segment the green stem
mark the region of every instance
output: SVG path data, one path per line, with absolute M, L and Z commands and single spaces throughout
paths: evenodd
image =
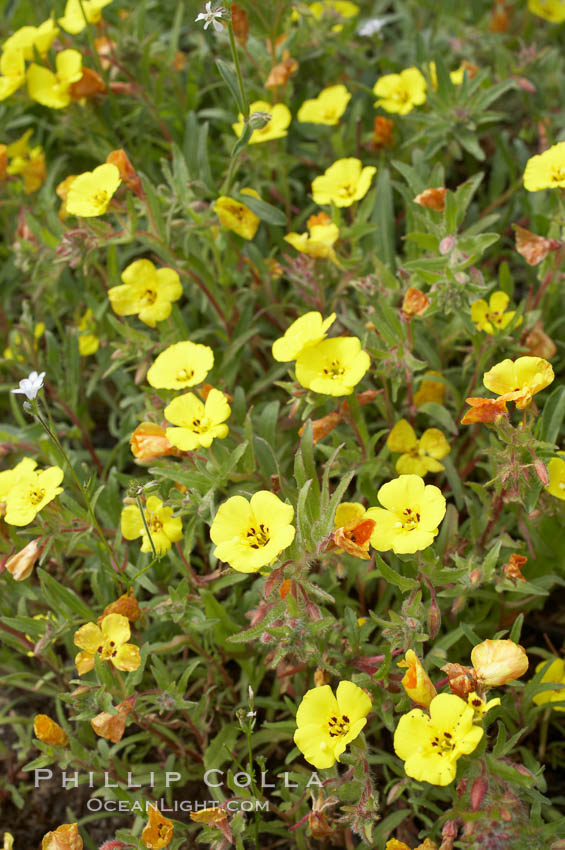
M 158 559 L 158 555 L 154 544 L 149 526 L 146 518 L 144 509 L 139 495 L 135 495 L 137 506 L 141 516 L 142 522 L 152 550 L 154 560 Z
M 237 76 L 242 106 L 242 113 L 245 121 L 250 115 L 249 104 L 241 71 L 232 25 L 231 21 L 228 21 L 228 30 L 231 50 Z

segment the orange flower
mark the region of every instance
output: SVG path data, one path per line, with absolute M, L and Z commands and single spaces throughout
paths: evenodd
M 43 714 L 35 715 L 33 728 L 35 736 L 41 741 L 49 745 L 66 747 L 68 743 L 68 736 L 58 723 L 57 723 L 48 716 Z
M 92 69 L 82 67 L 82 78 L 71 84 L 69 90 L 72 101 L 80 101 L 86 98 L 93 97 L 106 91 L 106 88 L 103 79 L 97 72 Z
M 124 734 L 128 716 L 132 709 L 131 705 L 126 702 L 118 705 L 117 708 L 118 713 L 113 715 L 107 712 L 103 712 L 92 718 L 90 722 L 93 730 L 98 736 L 109 740 L 113 743 L 118 743 L 122 738 Z
M 291 75 L 295 74 L 299 66 L 297 61 L 291 57 L 289 51 L 285 49 L 283 53 L 283 57 L 281 62 L 272 68 L 264 85 L 265 88 L 274 88 L 286 84 Z
M 373 149 L 377 150 L 381 148 L 390 147 L 394 144 L 393 134 L 394 128 L 394 121 L 383 116 L 376 116 L 374 120 L 373 133 L 370 145 Z
M 429 300 L 425 293 L 418 289 L 410 287 L 406 292 L 403 300 L 402 311 L 405 315 L 410 317 L 423 314 L 426 310 L 429 304 Z
M 141 181 L 131 163 L 123 148 L 110 152 L 105 162 L 115 165 L 118 169 L 121 181 L 138 197 L 143 198 L 144 194 Z
M 539 357 L 548 360 L 556 355 L 557 348 L 552 339 L 544 332 L 542 324 L 539 320 L 534 326 L 526 338 L 524 343 L 530 355 Z
M 369 549 L 369 541 L 375 527 L 375 521 L 369 518 L 361 518 L 353 520 L 342 527 L 335 528 L 330 537 L 337 547 L 356 557 L 366 560 L 370 560 Z
M 98 619 L 98 626 L 108 614 L 119 614 L 126 617 L 131 622 L 136 622 L 140 616 L 140 610 L 139 605 L 133 594 L 133 588 L 130 587 L 129 592 L 121 596 L 115 601 L 106 606 L 102 615 Z
M 312 421 L 313 437 L 313 443 L 315 444 L 320 440 L 327 436 L 339 423 L 342 419 L 341 413 L 333 412 L 319 419 Z M 302 436 L 306 425 L 303 425 L 299 430 L 299 435 Z
M 408 650 L 405 655 L 405 659 L 397 663 L 399 667 L 409 668 L 401 681 L 405 691 L 411 700 L 427 709 L 431 701 L 437 694 L 436 688 L 431 681 L 422 664 L 413 650 Z
M 4 144 L 0 144 L 0 181 L 5 181 L 7 174 L 7 165 L 8 161 L 7 156 L 7 146 Z
M 142 832 L 141 839 L 142 842 L 148 850 L 160 850 L 168 845 L 173 837 L 174 829 L 172 821 L 164 817 L 158 809 L 152 806 L 148 811 L 149 820 Z
M 41 850 L 83 850 L 83 842 L 78 832 L 78 823 L 64 824 L 60 826 L 54 831 L 47 833 L 42 840 L 42 846 Z
M 506 577 L 514 581 L 526 582 L 526 578 L 522 575 L 521 568 L 528 561 L 527 557 L 517 554 L 511 554 L 507 563 L 503 565 L 502 569 Z
M 164 429 L 158 425 L 150 422 L 142 422 L 135 430 L 130 439 L 130 446 L 133 454 L 137 459 L 145 460 L 172 455 L 179 455 L 179 450 L 174 447 L 168 440 Z
M 485 398 L 467 398 L 465 402 L 471 405 L 471 409 L 466 412 L 460 424 L 487 423 L 492 423 L 496 421 L 499 416 L 507 415 L 507 410 L 506 401 L 502 398 L 493 399 Z
M 495 0 L 495 2 L 491 18 L 487 29 L 491 32 L 506 32 L 508 27 L 509 21 L 508 13 L 505 7 L 505 3 L 498 0 Z
M 516 250 L 526 261 L 529 265 L 536 265 L 542 261 L 547 256 L 549 252 L 558 250 L 562 244 L 559 240 L 549 239 L 538 235 L 514 223 Z
M 247 41 L 249 32 L 249 22 L 248 17 L 244 9 L 240 7 L 237 3 L 231 3 L 230 9 L 232 26 L 234 35 L 241 46 L 245 45 Z
M 430 188 L 414 197 L 414 202 L 427 208 L 435 211 L 442 212 L 445 207 L 445 197 L 447 192 L 447 188 Z

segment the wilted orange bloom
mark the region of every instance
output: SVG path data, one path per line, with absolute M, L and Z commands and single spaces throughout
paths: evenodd
M 420 315 L 425 312 L 429 304 L 429 300 L 425 293 L 418 289 L 410 287 L 406 292 L 403 300 L 402 311 L 406 316 Z
M 129 592 L 121 596 L 115 601 L 106 606 L 102 615 L 98 619 L 98 626 L 103 619 L 110 614 L 119 614 L 128 618 L 129 622 L 136 622 L 140 616 L 140 610 L 139 605 L 133 594 L 133 588 L 130 587 Z
M 215 826 L 227 820 L 227 815 L 226 811 L 218 806 L 204 809 L 204 810 L 196 812 L 191 812 L 190 815 L 191 820 L 198 823 L 211 826 Z
M 94 41 L 97 52 L 100 58 L 101 67 L 106 70 L 113 64 L 109 58 L 115 47 L 115 42 L 106 36 L 101 37 L 97 37 Z
M 488 639 L 474 647 L 471 653 L 471 660 L 480 684 L 487 687 L 497 687 L 519 678 L 528 670 L 529 662 L 524 648 L 511 640 L 503 639 Z
M 78 832 L 78 823 L 64 824 L 60 826 L 54 831 L 47 833 L 42 840 L 42 846 L 41 850 L 83 850 L 83 842 Z
M 521 568 L 528 561 L 527 557 L 517 554 L 511 554 L 507 563 L 503 565 L 502 569 L 506 577 L 512 580 L 525 582 L 526 578 L 522 575 Z
M 279 594 L 281 599 L 285 599 L 291 589 L 291 579 L 285 579 L 282 583 L 279 590 Z
M 314 444 L 328 435 L 342 420 L 341 414 L 337 412 L 333 412 L 319 419 L 312 421 L 313 439 Z M 299 430 L 299 434 L 301 437 L 306 426 L 305 423 Z
M 342 527 L 333 530 L 331 538 L 337 547 L 358 558 L 366 560 L 370 560 L 369 549 L 369 541 L 375 527 L 375 520 L 361 518 L 348 523 Z
M 249 31 L 249 21 L 245 10 L 236 3 L 231 3 L 230 9 L 233 32 L 240 45 L 244 46 L 247 42 Z
M 442 212 L 445 207 L 445 197 L 447 192 L 447 188 L 430 188 L 419 194 L 414 198 L 414 202 L 427 208 L 435 211 Z
M 128 702 L 117 705 L 118 714 L 113 715 L 107 712 L 103 712 L 92 718 L 90 722 L 93 730 L 98 736 L 109 740 L 113 743 L 118 743 L 122 738 L 124 734 L 128 716 L 132 709 L 131 705 Z
M 173 59 L 172 64 L 173 69 L 178 72 L 182 71 L 186 67 L 187 61 L 187 55 L 183 51 L 177 50 Z
M 135 194 L 142 199 L 144 195 L 143 189 L 141 181 L 131 163 L 127 155 L 123 149 L 119 149 L 109 153 L 106 162 L 115 165 L 118 169 L 121 181 Z
M 489 32 L 506 32 L 508 27 L 509 21 L 508 13 L 505 7 L 505 3 L 498 0 L 496 0 L 488 27 Z
M 297 61 L 291 57 L 288 50 L 284 50 L 282 61 L 272 68 L 264 85 L 265 88 L 274 88 L 286 84 L 291 75 L 295 74 L 299 66 Z
M 12 576 L 15 581 L 21 581 L 26 579 L 31 575 L 34 565 L 41 554 L 45 544 L 41 545 L 40 538 L 31 541 L 21 550 L 7 559 L 5 562 L 5 568 Z
M 317 668 L 314 674 L 314 683 L 315 687 L 320 687 L 330 683 L 330 677 L 329 673 L 321 668 Z
M 410 699 L 417 704 L 427 708 L 432 700 L 437 694 L 436 688 L 431 681 L 421 662 L 413 650 L 408 650 L 405 655 L 405 659 L 399 662 L 397 666 L 408 669 L 401 681 L 401 683 Z
M 5 181 L 7 174 L 7 146 L 4 144 L 0 144 L 0 181 Z
M 557 347 L 553 341 L 544 331 L 540 320 L 534 326 L 526 338 L 524 343 L 530 355 L 540 357 L 547 360 L 551 359 L 557 353 Z
M 477 684 L 475 672 L 472 668 L 453 663 L 448 663 L 439 669 L 447 674 L 449 681 L 449 685 L 451 692 L 460 697 L 466 701 L 469 694 L 476 690 Z
M 53 720 L 48 716 L 43 714 L 37 714 L 34 719 L 34 723 L 33 727 L 35 736 L 44 743 L 55 746 L 66 746 L 68 743 L 68 736 L 58 723 Z
M 516 224 L 514 224 L 516 247 L 517 252 L 531 265 L 536 265 L 542 261 L 547 256 L 549 252 L 557 250 L 561 247 L 562 243 L 558 240 L 545 238 L 527 230 Z
M 154 423 L 148 422 L 142 422 L 135 430 L 130 439 L 130 446 L 133 454 L 137 459 L 145 460 L 172 455 L 178 455 L 179 451 L 169 441 L 166 436 L 165 430 L 160 426 Z
M 308 823 L 312 833 L 312 838 L 319 839 L 325 838 L 333 833 L 333 828 L 329 825 L 326 817 L 324 811 L 311 811 L 308 817 Z
M 487 423 L 492 423 L 496 421 L 499 416 L 507 414 L 507 410 L 506 401 L 501 397 L 496 399 L 482 398 L 467 398 L 465 402 L 471 405 L 471 409 L 466 412 L 460 424 Z
M 394 142 L 393 136 L 394 126 L 394 120 L 381 116 L 376 116 L 374 120 L 372 140 L 371 141 L 371 147 L 374 149 L 378 149 L 393 146 Z
M 79 101 L 103 93 L 106 89 L 103 79 L 95 70 L 87 68 L 82 68 L 82 77 L 77 81 L 71 84 L 69 91 L 72 100 Z
M 141 837 L 142 842 L 148 850 L 161 850 L 169 844 L 173 836 L 174 828 L 172 821 L 164 817 L 160 811 L 155 807 L 151 807 L 148 811 L 149 820 L 142 832 Z

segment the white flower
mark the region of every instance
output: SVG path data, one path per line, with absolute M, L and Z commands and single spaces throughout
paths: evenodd
M 38 374 L 35 370 L 26 378 L 22 379 L 19 383 L 19 388 L 11 390 L 12 393 L 19 394 L 25 394 L 30 401 L 35 399 L 39 390 L 43 387 L 43 380 L 46 373 L 42 372 Z
M 370 37 L 380 32 L 394 16 L 385 16 L 380 18 L 376 17 L 367 20 L 360 25 L 357 31 L 358 35 Z
M 215 18 L 221 18 L 225 10 L 223 8 L 219 7 L 213 10 L 211 8 L 211 2 L 207 2 L 205 8 L 205 12 L 199 14 L 195 20 L 197 22 L 201 20 L 205 21 L 204 27 L 205 31 L 211 23 L 217 32 L 221 32 L 223 29 L 223 25 Z

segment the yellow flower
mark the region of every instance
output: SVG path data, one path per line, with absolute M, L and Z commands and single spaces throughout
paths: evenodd
M 530 404 L 534 395 L 553 382 L 554 376 L 553 368 L 549 362 L 539 357 L 524 356 L 518 358 L 514 361 L 507 359 L 497 364 L 483 375 L 483 382 L 485 387 L 498 395 L 505 401 L 510 401 L 514 400 L 518 409 L 524 409 Z
M 462 84 L 464 76 L 465 66 L 462 64 L 459 68 L 449 73 L 450 79 L 453 85 L 457 86 Z M 437 70 L 435 61 L 431 61 L 429 64 L 429 70 L 431 82 L 434 89 L 437 89 L 438 80 L 437 79 Z
M 555 23 L 560 23 L 565 21 L 565 0 L 528 0 L 528 7 L 529 11 L 550 22 Z
M 4 100 L 17 90 L 25 81 L 25 63 L 23 51 L 18 49 L 11 49 L 3 52 L 0 56 L 0 101 Z
M 353 522 L 363 519 L 366 513 L 366 509 L 361 503 L 355 502 L 342 502 L 337 508 L 334 519 L 334 529 L 342 528 Z
M 283 238 L 297 250 L 314 258 L 329 258 L 337 262 L 333 246 L 339 237 L 339 229 L 324 212 L 316 216 L 310 216 L 307 222 L 308 233 L 299 234 L 293 231 Z
M 174 389 L 179 390 L 194 386 L 202 382 L 214 364 L 214 357 L 212 349 L 205 345 L 192 343 L 191 341 L 183 341 L 172 345 L 159 354 L 147 373 L 148 383 L 153 387 L 159 389 Z
M 376 526 L 371 539 L 372 546 L 379 551 L 393 550 L 395 554 L 410 554 L 430 546 L 438 532 L 438 527 L 446 512 L 446 501 L 438 487 L 431 485 L 425 485 L 423 479 L 416 475 L 402 475 L 380 487 L 377 496 L 383 508 L 373 507 L 367 511 L 367 516 L 375 520 Z
M 323 89 L 315 99 L 310 99 L 305 101 L 300 108 L 297 114 L 298 121 L 302 123 L 324 124 L 329 125 L 336 125 L 343 114 L 351 98 L 351 95 L 343 84 L 339 84 Z
M 116 166 L 111 164 L 104 164 L 97 167 L 91 172 L 85 172 L 75 177 L 68 190 L 66 201 L 66 211 L 70 214 L 85 217 L 91 217 L 103 215 L 106 211 L 113 196 L 120 184 L 119 172 Z
M 68 736 L 58 723 L 53 720 L 48 716 L 43 714 L 35 715 L 33 727 L 35 736 L 44 743 L 55 746 L 67 746 L 68 742 Z
M 409 649 L 406 653 L 403 661 L 398 662 L 398 666 L 409 668 L 401 681 L 402 686 L 409 697 L 412 701 L 426 708 L 429 706 L 432 700 L 437 694 L 435 687 L 431 681 L 421 662 L 413 650 Z
M 20 28 L 9 37 L 4 43 L 2 47 L 3 52 L 14 50 L 22 50 L 24 59 L 29 61 L 33 60 L 36 50 L 42 57 L 46 54 L 59 31 L 58 27 L 56 26 L 53 18 L 49 18 L 37 27 L 29 25 Z
M 415 394 L 413 400 L 416 407 L 419 407 L 424 404 L 430 402 L 434 402 L 442 404 L 446 388 L 445 384 L 433 380 L 431 376 L 438 376 L 442 377 L 441 373 L 433 370 L 429 370 L 424 373 L 422 381 L 418 390 Z
M 301 351 L 296 360 L 296 378 L 303 387 L 318 393 L 334 396 L 349 395 L 370 367 L 370 357 L 361 347 L 361 343 L 358 337 L 337 337 L 324 340 Z
M 162 555 L 171 549 L 172 543 L 183 538 L 182 522 L 180 518 L 172 516 L 174 510 L 170 507 L 163 507 L 163 502 L 156 496 L 151 496 L 147 499 L 146 508 L 144 514 L 157 555 Z M 129 505 L 123 509 L 121 516 L 121 534 L 128 540 L 132 540 L 142 536 L 141 551 L 149 553 L 153 551 L 143 521 L 140 510 L 137 505 Z
M 423 477 L 428 472 L 441 472 L 445 467 L 438 461 L 450 453 L 450 447 L 445 437 L 439 429 L 431 428 L 424 431 L 419 441 L 414 430 L 407 420 L 401 419 L 395 425 L 388 436 L 386 444 L 388 449 L 394 453 L 402 453 L 396 462 L 396 470 L 398 474 L 415 474 Z
M 482 330 L 489 334 L 494 334 L 498 330 L 503 330 L 511 322 L 515 315 L 515 311 L 504 312 L 509 302 L 509 297 L 504 291 L 496 291 L 491 294 L 488 304 L 485 300 L 480 299 L 472 303 L 471 308 L 471 318 L 478 330 Z M 521 316 L 516 324 L 517 328 L 522 322 Z
M 13 850 L 14 844 L 14 838 L 12 834 L 4 831 L 3 836 L 3 846 L 2 850 Z
M 58 21 L 65 31 L 74 35 L 80 33 L 85 27 L 87 23 L 98 23 L 101 19 L 101 9 L 113 1 L 111 0 L 76 0 L 67 0 L 64 16 L 58 19 Z
M 215 438 L 225 438 L 229 430 L 227 425 L 222 423 L 230 416 L 231 410 L 224 394 L 220 390 L 213 388 L 208 394 L 204 403 L 192 393 L 187 393 L 177 397 L 164 409 L 164 417 L 178 427 L 166 428 L 166 437 L 172 445 L 184 451 L 192 451 L 201 446 L 208 448 Z
M 337 508 L 334 519 L 334 530 L 331 535 L 331 539 L 340 552 L 345 551 L 349 554 L 366 560 L 370 560 L 369 549 L 370 538 L 375 526 L 374 521 L 366 518 L 366 510 L 361 503 L 342 502 Z
M 343 18 L 351 18 L 356 16 L 360 10 L 358 6 L 349 0 L 322 0 L 322 2 L 314 2 L 309 5 L 309 11 L 317 20 L 326 14 L 329 16 L 339 16 Z
M 423 104 L 426 100 L 426 82 L 422 73 L 415 67 L 411 67 L 398 74 L 389 74 L 378 79 L 373 88 L 373 92 L 379 99 L 375 102 L 375 106 L 380 107 L 390 113 L 406 114 L 412 111 L 415 106 Z
M 365 196 L 369 189 L 372 179 L 376 172 L 376 167 L 372 166 L 363 167 L 361 161 L 355 158 L 344 158 L 336 161 L 321 175 L 315 178 L 312 184 L 312 192 L 314 203 L 321 205 L 328 205 L 332 203 L 339 207 L 348 207 Z
M 523 180 L 525 189 L 532 192 L 550 188 L 565 188 L 565 142 L 559 142 L 551 147 L 542 154 L 531 157 L 526 164 Z
M 473 708 L 474 714 L 474 722 L 481 722 L 487 712 L 491 709 L 501 704 L 500 698 L 494 698 L 488 701 L 488 702 L 479 697 L 477 693 L 473 691 L 474 692 L 469 693 L 467 697 L 468 704 Z
M 561 658 L 555 657 L 544 674 L 541 679 L 541 683 L 552 683 L 565 685 L 565 661 Z M 565 688 L 558 690 L 548 690 L 540 692 L 533 697 L 533 702 L 537 705 L 565 701 Z M 539 673 L 546 665 L 548 661 L 542 661 L 536 667 L 536 673 Z M 556 711 L 565 711 L 565 706 L 555 706 Z
M 151 806 L 148 811 L 148 822 L 142 832 L 141 839 L 142 842 L 148 850 L 160 850 L 168 846 L 173 836 L 174 828 L 172 821 L 167 818 L 155 807 Z
M 250 104 L 250 117 L 255 113 L 262 113 L 271 117 L 264 126 L 254 130 L 250 137 L 249 144 L 254 144 L 280 138 L 287 135 L 287 129 L 291 121 L 291 114 L 287 106 L 281 103 L 272 105 L 265 101 L 257 101 Z M 244 121 L 242 113 L 238 114 L 238 122 L 232 125 L 234 131 L 238 137 L 242 135 L 244 127 Z
M 178 273 L 172 269 L 167 267 L 156 269 L 153 263 L 147 259 L 139 259 L 128 265 L 121 275 L 122 284 L 111 288 L 107 292 L 114 311 L 119 316 L 138 314 L 139 319 L 150 327 L 155 327 L 156 323 L 164 320 L 169 317 L 172 307 L 172 303 L 180 298 L 183 292 Z
M 258 216 L 242 203 L 228 196 L 221 196 L 214 202 L 214 210 L 221 224 L 234 232 L 238 235 L 249 240 L 253 239 L 259 226 L 260 220 Z M 258 193 L 255 190 L 248 188 L 241 189 L 241 194 L 247 194 L 259 199 Z
M 7 559 L 5 563 L 5 568 L 12 576 L 15 581 L 21 581 L 27 579 L 31 574 L 37 560 L 41 554 L 44 547 L 39 538 L 29 542 L 25 547 L 18 552 Z
M 64 824 L 60 826 L 54 831 L 47 833 L 42 840 L 41 850 L 83 850 L 83 842 L 78 832 L 78 826 L 76 822 L 72 824 Z
M 35 470 L 37 463 L 33 458 L 25 457 L 12 469 L 5 470 L 0 473 L 0 504 L 5 503 L 9 493 L 17 484 L 21 482 L 22 478 Z
M 550 459 L 547 465 L 549 476 L 549 483 L 545 488 L 547 492 L 559 499 L 565 500 L 565 455 L 558 457 L 554 457 Z
M 128 642 L 131 632 L 128 618 L 119 614 L 110 614 L 103 619 L 100 627 L 92 622 L 86 624 L 77 630 L 74 636 L 74 642 L 82 651 L 75 656 L 75 663 L 80 676 L 94 669 L 94 656 L 99 653 L 101 661 L 110 661 L 118 670 L 128 672 L 136 670 L 140 664 L 139 648 L 135 645 Z
M 80 319 L 77 328 L 79 334 L 78 338 L 79 352 L 81 356 L 87 356 L 95 353 L 99 347 L 99 338 L 93 332 L 96 326 L 94 318 L 91 310 L 87 309 Z
M 394 735 L 394 748 L 396 753 L 405 763 L 405 772 L 409 777 L 435 785 L 446 786 L 455 779 L 458 759 L 463 755 L 473 752 L 479 743 L 484 733 L 483 729 L 473 723 L 473 708 L 456 695 L 443 693 L 437 696 L 431 701 L 429 708 L 430 717 L 418 708 L 401 717 Z
M 294 510 L 269 491 L 262 490 L 254 494 L 249 502 L 242 496 L 231 497 L 220 506 L 210 529 L 211 540 L 216 546 L 214 553 L 216 558 L 229 564 L 237 571 L 247 573 L 255 572 L 261 568 L 273 562 L 283 550 L 291 544 L 295 536 L 295 528 L 291 523 L 294 516 Z
M 487 639 L 474 647 L 471 653 L 471 661 L 476 672 L 478 680 L 483 687 L 497 687 L 503 685 L 520 677 L 527 671 L 529 663 L 526 653 L 523 647 L 510 640 L 502 639 L 493 640 Z
M 64 490 L 59 485 L 63 478 L 63 470 L 56 465 L 40 471 L 30 470 L 18 476 L 17 483 L 10 487 L 5 499 L 6 505 L 5 523 L 17 526 L 24 526 L 32 522 L 38 512 Z
M 71 84 L 82 78 L 82 58 L 80 53 L 72 48 L 58 52 L 55 58 L 56 74 L 46 67 L 34 63 L 29 66 L 27 73 L 27 84 L 29 96 L 40 104 L 53 109 L 59 109 L 68 106 L 71 101 Z
M 306 760 L 318 769 L 325 769 L 333 766 L 335 762 L 339 761 L 348 744 L 357 738 L 366 723 L 366 717 L 371 709 L 371 700 L 360 687 L 349 681 L 340 681 L 335 695 L 328 684 L 308 690 L 301 701 L 296 716 L 297 729 L 294 735 L 294 741 Z
M 326 332 L 335 320 L 336 314 L 332 313 L 325 321 L 319 312 L 313 311 L 300 317 L 288 327 L 284 335 L 273 343 L 272 352 L 274 359 L 280 362 L 295 360 L 304 350 L 322 341 L 326 336 Z
M 40 188 L 44 181 L 47 175 L 44 152 L 41 146 L 37 146 L 31 149 L 27 148 L 27 143 L 25 153 L 18 155 L 13 155 L 7 169 L 7 173 L 11 175 L 22 175 L 24 182 L 24 190 L 26 194 L 30 194 Z M 32 131 L 28 131 L 22 138 L 27 140 Z M 8 157 L 13 147 L 11 144 L 7 149 Z M 17 141 L 15 144 L 19 146 Z

